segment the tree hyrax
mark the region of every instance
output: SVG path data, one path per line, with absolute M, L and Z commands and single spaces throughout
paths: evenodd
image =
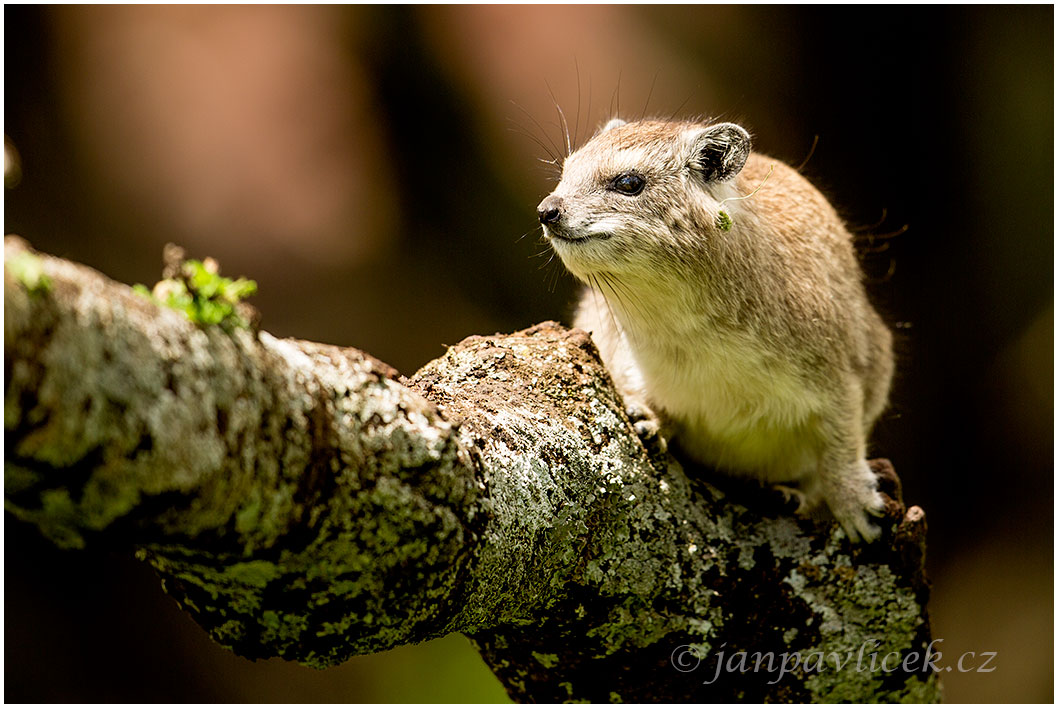
M 654 410 L 678 447 L 695 460 L 728 472 L 757 476 L 797 496 L 805 513 L 824 501 L 853 541 L 877 539 L 881 529 L 871 521 L 884 510 L 876 479 L 865 458 L 868 433 L 887 402 L 893 366 L 891 334 L 868 302 L 849 233 L 828 201 L 790 166 L 750 151 L 750 136 L 739 125 L 644 121 L 629 123 L 616 119 L 565 160 L 560 184 L 537 208 L 545 235 L 568 269 L 589 286 L 580 303 L 575 325 L 590 331 L 611 374 L 629 406 Z

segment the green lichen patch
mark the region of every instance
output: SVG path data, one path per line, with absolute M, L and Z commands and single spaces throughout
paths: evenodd
M 42 475 L 26 467 L 12 464 L 5 460 L 4 475 L 4 488 L 5 498 L 13 497 L 24 491 L 32 489 L 40 483 Z
M 549 653 L 541 653 L 533 652 L 532 655 L 542 666 L 549 669 L 557 666 L 559 662 L 559 658 L 557 654 Z

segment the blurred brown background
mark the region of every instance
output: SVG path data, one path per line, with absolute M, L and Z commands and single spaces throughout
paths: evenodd
M 745 123 L 760 149 L 797 165 L 820 136 L 806 173 L 866 235 L 909 230 L 864 248 L 872 295 L 903 337 L 894 406 L 878 427 L 874 452 L 892 458 L 905 483 L 906 498 L 929 514 L 933 628 L 948 661 L 965 652 L 997 652 L 994 672 L 945 675 L 949 701 L 1051 701 L 1053 693 L 1053 7 L 769 7 L 25 7 L 5 6 L 5 132 L 21 152 L 23 179 L 5 195 L 5 228 L 44 250 L 92 265 L 120 281 L 153 283 L 159 276 L 162 244 L 176 240 L 194 256 L 216 256 L 227 274 L 256 278 L 265 328 L 277 334 L 357 346 L 410 373 L 466 335 L 518 329 L 544 319 L 566 318 L 576 285 L 543 255 L 534 210 L 555 179 L 537 159 L 560 140 L 552 91 L 580 143 L 610 115 L 716 116 Z M 461 636 L 363 658 L 322 673 L 276 661 L 251 664 L 219 649 L 164 595 L 150 571 L 119 554 L 58 552 L 5 516 L 5 699 L 9 701 L 502 701 L 503 691 Z

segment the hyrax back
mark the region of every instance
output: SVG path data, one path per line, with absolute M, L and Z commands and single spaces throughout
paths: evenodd
M 893 366 L 891 334 L 868 302 L 849 232 L 825 198 L 794 170 L 778 161 L 750 151 L 750 136 L 738 125 L 615 120 L 565 160 L 560 184 L 538 207 L 545 234 L 568 269 L 589 286 L 580 303 L 575 325 L 591 332 L 610 371 L 631 406 L 648 407 L 661 417 L 677 446 L 694 459 L 726 471 L 794 485 L 805 512 L 824 501 L 852 539 L 874 540 L 881 531 L 870 519 L 884 510 L 875 477 L 866 462 L 866 442 L 874 421 L 886 406 Z

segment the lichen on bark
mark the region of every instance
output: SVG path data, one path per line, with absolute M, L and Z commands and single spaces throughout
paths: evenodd
M 200 327 L 81 266 L 35 253 L 52 286 L 34 292 L 5 268 L 5 506 L 64 547 L 103 543 L 131 549 L 157 569 L 167 591 L 220 643 L 248 657 L 279 656 L 316 667 L 452 632 L 468 634 L 514 698 L 525 700 L 933 700 L 939 696 L 937 677 L 925 666 L 892 672 L 852 669 L 775 673 L 715 671 L 720 653 L 855 653 L 868 642 L 870 652 L 906 657 L 930 643 L 922 563 L 925 525 L 920 509 L 904 510 L 892 468 L 876 460 L 890 496 L 887 534 L 880 544 L 854 548 L 833 524 L 794 518 L 768 493 L 691 468 L 639 440 L 587 334 L 548 322 L 511 335 L 468 338 L 408 379 L 360 351 L 274 337 L 251 330 Z M 681 647 L 704 659 L 689 673 L 673 659 Z M 32 253 L 23 241 L 5 240 L 5 262 Z

